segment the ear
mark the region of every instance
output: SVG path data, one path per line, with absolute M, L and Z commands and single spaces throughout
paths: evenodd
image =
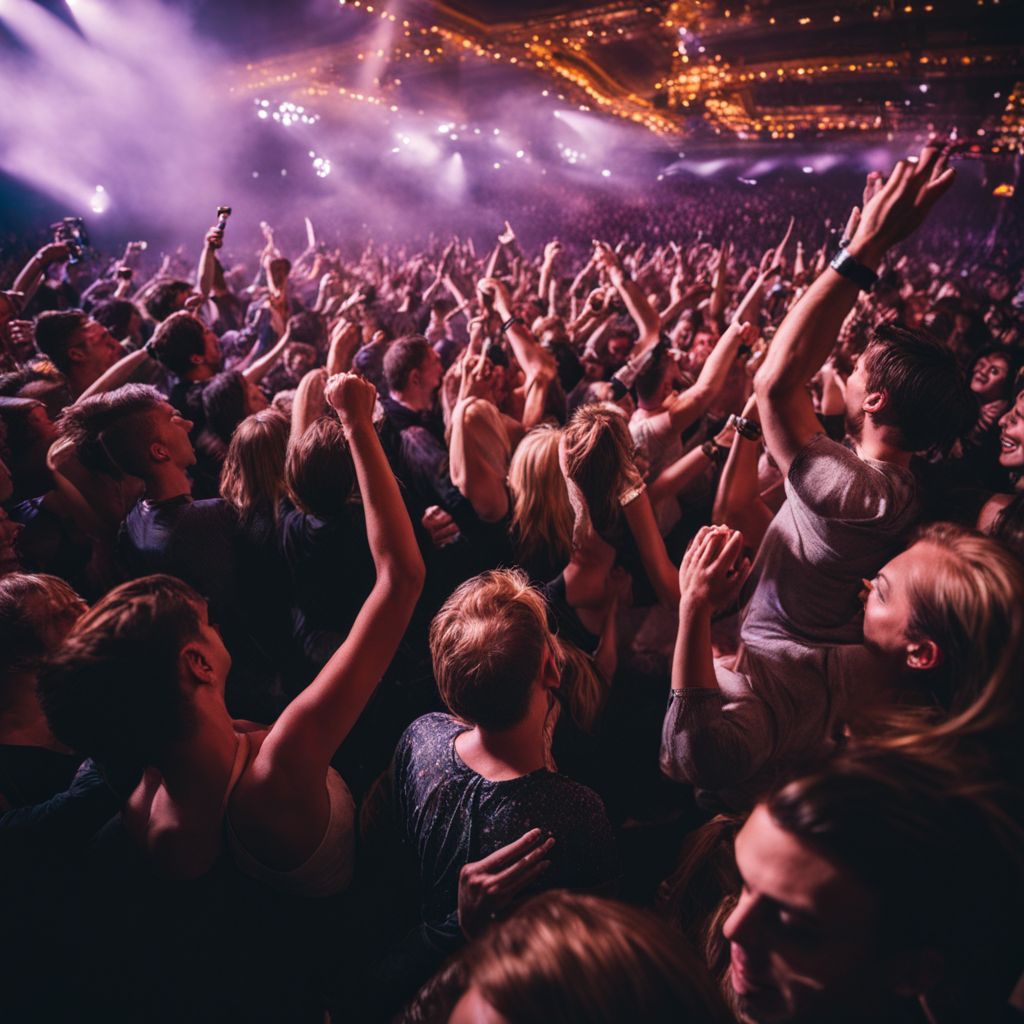
M 166 446 L 159 442 L 152 442 L 149 447 L 149 456 L 152 462 L 158 463 L 162 463 L 170 461 L 171 456 Z
M 906 650 L 906 662 L 909 668 L 920 670 L 928 670 L 936 667 L 943 662 L 942 652 L 938 646 L 933 640 L 925 638 L 908 644 Z
M 876 414 L 886 407 L 888 400 L 888 394 L 884 391 L 879 391 L 866 394 L 863 400 L 862 407 L 863 411 L 867 413 Z
M 199 365 L 205 363 L 205 353 L 201 353 L 197 354 L 193 354 L 189 356 L 189 362 L 193 365 Z
M 199 644 L 190 641 L 181 651 L 179 657 L 179 664 L 183 677 L 189 680 L 195 685 L 211 685 L 215 683 L 213 668 Z
M 80 363 L 85 361 L 87 357 L 85 349 L 79 345 L 68 346 L 66 354 L 69 361 L 73 363 Z
M 546 645 L 543 657 L 540 676 L 540 685 L 543 690 L 554 690 L 559 688 L 561 684 L 561 673 L 551 648 Z

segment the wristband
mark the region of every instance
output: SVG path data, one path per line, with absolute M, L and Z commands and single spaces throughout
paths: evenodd
M 501 324 L 501 332 L 504 333 L 511 327 L 515 325 L 525 325 L 523 318 L 517 316 L 513 316 Z
M 618 498 L 620 507 L 624 507 L 630 504 L 646 491 L 646 484 L 640 482 L 640 484 L 622 493 Z
M 830 262 L 831 268 L 857 285 L 861 291 L 870 291 L 878 279 L 878 275 L 855 259 L 846 249 L 840 248 Z
M 754 441 L 759 440 L 762 436 L 762 429 L 759 423 L 750 419 L 732 414 L 728 417 L 727 426 L 731 426 L 736 430 L 737 434 L 747 440 Z

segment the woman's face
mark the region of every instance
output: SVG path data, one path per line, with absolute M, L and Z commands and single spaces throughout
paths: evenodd
M 865 580 L 861 596 L 864 606 L 863 634 L 865 646 L 881 654 L 904 657 L 908 642 L 908 630 L 911 614 L 909 587 L 911 573 L 917 570 L 929 571 L 928 560 L 934 561 L 937 554 L 929 543 L 919 542 L 887 563 L 872 580 Z
M 1004 467 L 1014 469 L 1024 468 L 1024 391 L 1017 398 L 1013 406 L 999 421 L 1001 433 L 999 463 Z
M 1010 368 L 1008 360 L 1002 355 L 996 353 L 981 357 L 976 363 L 973 372 L 970 385 L 972 391 L 977 397 L 980 402 L 992 401 L 1002 396 L 1005 392 L 1008 382 Z

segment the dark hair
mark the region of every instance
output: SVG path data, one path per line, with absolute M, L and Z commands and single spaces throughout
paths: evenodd
M 356 492 L 356 478 L 350 451 L 340 423 L 334 418 L 325 416 L 312 423 L 300 438 L 290 445 L 285 463 L 285 479 L 289 493 L 296 505 L 308 513 L 324 519 L 340 514 L 351 503 Z
M 666 346 L 660 343 L 652 350 L 651 355 L 647 364 L 635 380 L 635 386 L 637 395 L 640 400 L 646 401 L 654 398 L 662 383 L 667 366 L 670 360 Z
M 4 700 L 3 677 L 15 672 L 34 671 L 61 640 L 65 631 L 85 608 L 85 604 L 67 582 L 53 575 L 13 573 L 0 577 L 0 705 Z
M 36 319 L 34 327 L 36 345 L 40 352 L 47 356 L 62 373 L 68 373 L 71 366 L 68 350 L 75 334 L 84 328 L 88 320 L 87 314 L 80 310 L 42 312 Z
M 431 349 L 430 343 L 420 335 L 410 335 L 398 339 L 389 346 L 384 356 L 383 365 L 385 380 L 390 391 L 400 392 L 407 386 L 409 377 L 413 371 L 422 367 Z
M 192 288 L 188 282 L 181 280 L 164 281 L 156 287 L 145 303 L 146 310 L 155 321 L 163 322 L 174 313 L 182 309 L 181 294 L 191 292 Z
M 894 324 L 885 324 L 876 329 L 866 351 L 867 392 L 884 392 L 887 397 L 884 407 L 872 417 L 876 423 L 895 428 L 905 451 L 920 452 L 935 446 L 946 448 L 969 429 L 977 418 L 977 404 L 957 366 L 954 354 L 927 334 Z
M 310 345 L 319 351 L 324 348 L 326 341 L 326 330 L 322 316 L 310 310 L 304 310 L 293 315 L 288 319 L 287 328 L 293 341 Z
M 197 355 L 202 356 L 205 351 L 205 327 L 199 319 L 187 311 L 179 311 L 168 316 L 157 328 L 150 342 L 150 350 L 160 362 L 178 376 L 184 376 L 192 367 L 191 357 Z
M 138 311 L 134 303 L 126 299 L 112 298 L 99 303 L 94 309 L 92 313 L 93 318 L 107 329 L 116 340 L 123 340 L 128 337 L 132 318 Z
M 631 1019 L 648 1024 L 709 1024 L 730 1019 L 705 967 L 678 934 L 649 911 L 590 895 L 553 891 L 533 897 L 506 920 L 494 926 L 463 954 L 463 992 L 472 985 L 508 1024 L 576 1024 L 618 1024 Z
M 200 635 L 203 599 L 183 581 L 167 575 L 153 575 L 126 583 L 112 590 L 78 621 L 40 675 L 38 687 L 41 704 L 54 735 L 71 748 L 107 764 L 149 765 L 186 731 L 188 720 L 179 680 L 179 656 L 183 646 Z
M 1024 493 L 1017 493 L 1007 505 L 998 513 L 989 535 L 999 542 L 1024 563 Z
M 57 423 L 58 434 L 73 444 L 76 456 L 86 469 L 116 477 L 136 470 L 138 441 L 148 444 L 148 435 L 144 432 L 145 417 L 154 412 L 166 399 L 155 387 L 139 384 L 129 384 L 108 393 L 92 396 L 66 408 Z
M 240 371 L 227 371 L 215 375 L 206 385 L 202 392 L 202 405 L 207 429 L 227 446 L 236 427 L 249 413 L 247 392 L 245 378 Z
M 1003 814 L 982 787 L 966 780 L 958 763 L 951 758 L 866 745 L 851 748 L 817 771 L 780 787 L 765 800 L 766 808 L 777 825 L 831 862 L 847 869 L 876 896 L 878 913 L 877 941 L 890 950 L 930 947 L 951 953 L 950 967 L 978 954 L 991 932 L 992 922 L 1016 885 L 1017 868 L 1009 854 Z

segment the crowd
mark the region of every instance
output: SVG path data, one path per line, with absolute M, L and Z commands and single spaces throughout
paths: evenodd
M 1024 261 L 957 200 L 947 153 L 931 145 L 852 195 L 829 189 L 708 190 L 682 214 L 644 202 L 575 220 L 573 240 L 546 239 L 535 254 L 507 220 L 486 252 L 464 237 L 398 246 L 314 244 L 289 258 L 267 225 L 258 259 L 226 260 L 232 230 L 225 216 L 206 235 L 195 269 L 133 243 L 114 261 L 91 254 L 72 224 L 9 273 L 0 305 L 0 876 L 5 908 L 4 1003 L 14 1019 L 498 1022 L 986 1022 L 1024 1019 L 1024 718 L 1020 685 L 1024 661 Z

